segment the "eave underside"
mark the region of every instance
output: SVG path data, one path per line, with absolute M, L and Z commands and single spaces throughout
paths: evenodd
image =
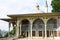
M 20 18 L 27 17 L 38 17 L 36 16 L 41 17 L 58 17 L 56 16 L 60 17 L 60 13 L 39 13 L 31 14 L 33 13 L 29 14 L 31 13 L 27 14 L 17 14 L 11 15 L 7 15 L 8 17 L 12 17 L 7 19 L 7 18 L 0 19 L 1 20 L 8 21 L 6 22 L 12 21 L 16 21 L 18 17 L 22 17 Z

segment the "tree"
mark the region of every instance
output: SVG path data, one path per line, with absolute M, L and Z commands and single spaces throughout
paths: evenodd
M 13 35 L 16 33 L 16 26 L 14 26 L 12 31 L 9 33 Z
M 2 35 L 0 32 L 0 37 L 1 39 Z
M 14 29 L 9 32 L 8 31 L 4 37 L 8 37 L 8 33 L 10 33 L 10 35 L 15 35 L 16 31 L 16 26 L 15 26 L 12 28 Z
M 52 12 L 60 12 L 60 0 L 52 0 L 52 1 L 51 5 L 53 9 L 52 8 Z

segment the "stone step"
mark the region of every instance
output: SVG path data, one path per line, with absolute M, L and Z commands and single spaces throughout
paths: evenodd
M 35 37 L 36 38 L 21 38 L 16 40 L 60 40 L 60 38 L 56 39 L 57 38 L 45 38 L 47 39 L 43 38 L 39 38 Z
M 14 40 L 60 40 L 60 37 L 54 38 L 45 38 L 47 39 L 40 37 L 31 37 L 33 38 L 29 37 L 31 38 L 18 38 Z M 0 38 L 0 40 L 13 40 L 15 38 Z

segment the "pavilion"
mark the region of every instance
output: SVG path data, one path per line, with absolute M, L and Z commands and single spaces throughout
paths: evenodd
M 34 13 L 30 14 L 31 13 L 27 14 L 20 14 L 8 15 L 6 16 L 11 17 L 6 19 L 7 18 L 3 19 L 0 19 L 8 22 L 9 22 L 9 32 L 10 30 L 11 23 L 14 25 L 12 26 L 16 25 L 16 33 L 15 37 L 18 38 L 19 37 L 24 38 L 28 37 L 31 38 L 35 37 L 44 38 L 56 37 L 56 38 L 60 37 L 60 13 Z M 8 35 L 10 36 L 9 33 Z
M 47 13 L 41 13 L 39 12 L 39 5 L 36 6 L 37 7 L 37 13 L 28 13 L 28 14 L 22 14 L 21 12 L 20 14 L 6 15 L 11 18 L 4 18 L 0 20 L 3 20 L 9 22 L 9 31 L 10 31 L 10 27 L 11 27 L 11 22 L 13 25 L 13 27 L 16 26 L 16 33 L 15 36 L 14 36 L 15 38 L 20 38 L 20 39 L 17 39 L 17 40 L 20 40 L 21 38 L 30 38 L 29 40 L 31 40 L 32 37 L 32 40 L 40 40 L 41 39 L 41 40 L 45 38 L 46 40 L 48 40 L 48 38 L 50 39 L 50 38 L 59 38 L 60 37 L 60 12 L 56 12 L 56 13 L 48 13 L 48 9 L 47 9 Z M 10 33 L 8 34 L 10 38 Z M 22 39 L 25 40 L 25 39 Z M 41 38 L 43 38 L 41 39 Z M 34 39 L 33 39 L 34 38 Z M 27 40 L 27 39 L 26 40 Z

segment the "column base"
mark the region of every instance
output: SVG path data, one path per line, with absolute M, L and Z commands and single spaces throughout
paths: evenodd
M 19 36 L 17 37 L 19 38 L 24 38 L 26 37 L 21 35 Z
M 21 34 L 20 36 L 19 34 L 18 38 L 22 38 Z

